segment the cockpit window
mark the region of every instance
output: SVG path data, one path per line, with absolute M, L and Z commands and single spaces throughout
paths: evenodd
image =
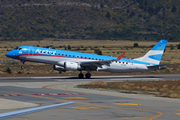
M 20 48 L 16 47 L 15 50 L 22 50 L 22 48 Z

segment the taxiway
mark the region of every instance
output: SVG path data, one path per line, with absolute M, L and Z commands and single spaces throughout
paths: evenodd
M 57 120 L 78 120 L 82 119 L 89 120 L 107 120 L 111 119 L 118 120 L 116 119 L 129 120 L 151 120 L 155 119 L 160 120 L 176 120 L 180 119 L 180 99 L 175 99 L 156 97 L 149 95 L 126 94 L 122 93 L 106 91 L 102 91 L 89 89 L 76 88 L 75 86 L 79 84 L 83 84 L 88 82 L 101 80 L 104 81 L 112 81 L 135 80 L 179 80 L 180 75 L 125 75 L 123 76 L 93 76 L 92 79 L 79 79 L 76 77 L 71 77 L 67 76 L 63 77 L 12 77 L 5 78 L 5 77 L 0 78 L 0 101 L 2 101 L 0 105 L 0 113 L 8 112 L 36 106 L 42 106 L 61 103 L 66 102 L 74 101 L 76 103 L 69 105 L 50 109 L 28 114 L 17 116 L 10 118 L 5 119 L 8 120 L 50 120 L 48 119 Z M 2 102 L 5 103 L 1 106 Z

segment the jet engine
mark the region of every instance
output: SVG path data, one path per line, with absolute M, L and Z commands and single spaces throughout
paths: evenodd
M 53 68 L 54 70 L 66 72 L 66 69 L 65 71 L 64 67 L 56 65 L 54 65 Z
M 64 62 L 64 69 L 67 70 L 75 71 L 79 69 L 80 67 L 77 63 L 73 62 Z

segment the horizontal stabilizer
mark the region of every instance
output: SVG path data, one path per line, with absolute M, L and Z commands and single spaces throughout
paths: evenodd
M 163 64 L 150 66 L 147 66 L 149 70 L 150 69 L 159 69 L 157 70 L 162 69 L 166 69 L 167 67 L 167 65 L 172 65 L 172 63 L 166 63 L 168 64 Z

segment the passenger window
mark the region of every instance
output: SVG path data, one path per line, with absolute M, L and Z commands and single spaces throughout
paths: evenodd
M 59 53 L 58 55 L 60 55 Z
M 61 55 L 64 56 L 64 54 Z

